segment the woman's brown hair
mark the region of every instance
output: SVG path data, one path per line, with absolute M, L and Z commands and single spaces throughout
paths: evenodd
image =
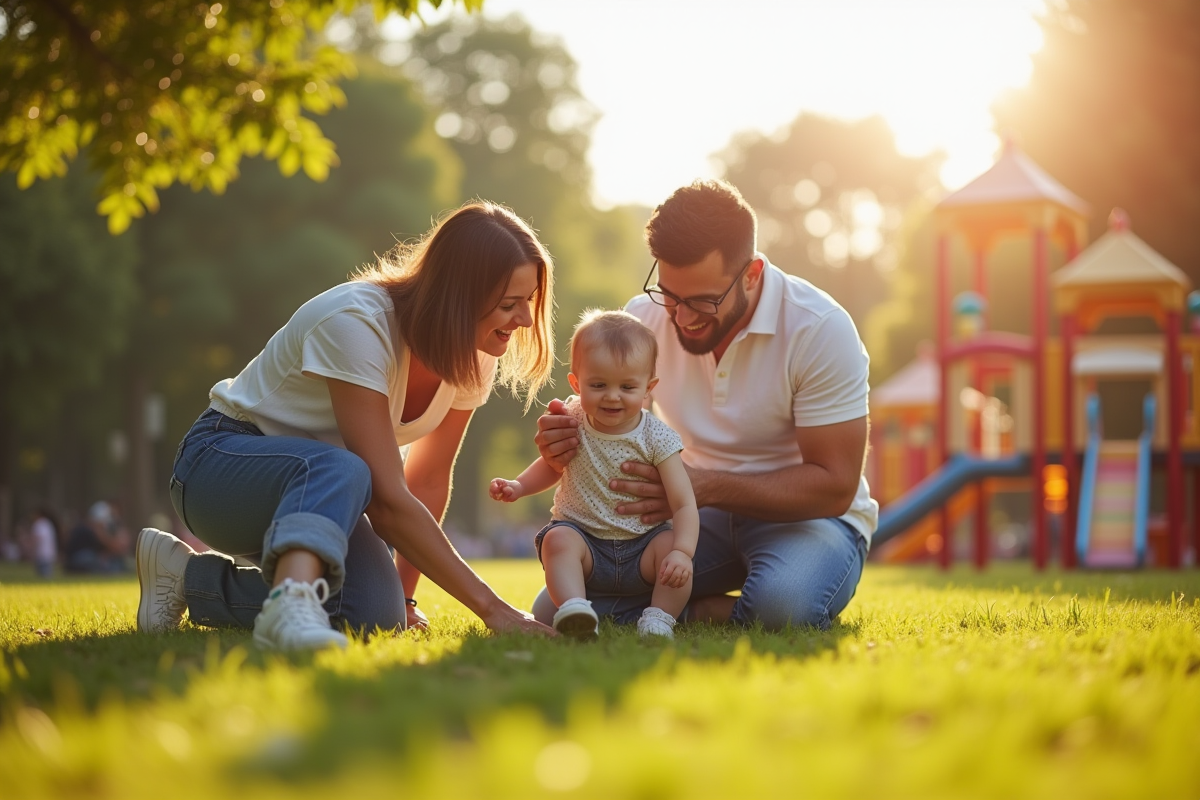
M 414 354 L 433 373 L 455 386 L 476 387 L 483 382 L 475 344 L 477 323 L 492 310 L 497 296 L 503 296 L 515 269 L 527 263 L 537 266 L 537 287 L 532 305 L 533 326 L 515 330 L 508 351 L 499 359 L 498 382 L 516 394 L 525 391 L 527 409 L 541 387 L 548 382 L 553 365 L 553 266 L 550 256 L 527 224 L 505 207 L 484 200 L 466 204 L 445 217 L 419 241 L 399 245 L 372 265 L 362 270 L 354 277 L 380 285 L 390 293 L 401 335 Z

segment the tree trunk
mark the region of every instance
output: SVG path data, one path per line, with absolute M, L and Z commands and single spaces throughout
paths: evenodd
M 15 427 L 5 390 L 0 389 L 0 545 L 9 542 L 13 537 L 13 448 L 15 436 Z M 1 381 L 0 386 L 5 384 Z
M 127 374 L 126 432 L 128 439 L 128 455 L 127 484 L 125 488 L 126 506 L 124 510 L 124 520 L 129 530 L 137 530 L 146 525 L 148 518 L 152 511 L 153 473 L 153 447 L 148 435 L 145 417 L 148 392 L 148 379 L 142 371 L 136 367 L 130 369 Z

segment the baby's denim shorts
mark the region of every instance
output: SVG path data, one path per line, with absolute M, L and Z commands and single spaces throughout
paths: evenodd
M 569 527 L 580 534 L 590 550 L 593 560 L 593 571 L 585 583 L 588 595 L 624 596 L 645 594 L 653 589 L 654 581 L 645 581 L 640 572 L 640 562 L 645 549 L 660 532 L 673 529 L 671 521 L 664 522 L 637 538 L 624 540 L 600 539 L 572 521 L 553 520 L 536 535 L 535 544 L 540 561 L 542 541 L 548 531 L 557 526 Z

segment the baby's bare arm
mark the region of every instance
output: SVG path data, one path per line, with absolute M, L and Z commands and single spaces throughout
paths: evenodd
M 676 453 L 657 465 L 672 515 L 674 538 L 674 548 L 690 558 L 694 556 L 698 538 L 699 524 L 698 510 L 690 481 L 680 454 Z
M 555 469 L 543 458 L 539 457 L 516 478 L 521 487 L 521 496 L 528 496 L 540 493 L 553 487 L 560 481 L 561 473 Z

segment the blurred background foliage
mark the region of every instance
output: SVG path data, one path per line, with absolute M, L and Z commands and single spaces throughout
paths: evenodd
M 69 163 L 86 147 L 89 165 L 98 175 L 99 209 L 115 234 L 126 230 L 133 219 L 159 207 L 158 191 L 178 182 L 219 194 L 237 176 L 244 155 L 276 160 L 281 174 L 303 173 L 320 181 L 337 162 L 333 143 L 308 114 L 322 114 L 346 101 L 338 81 L 353 74 L 353 61 L 319 36 L 333 15 L 355 9 L 359 0 L 273 0 L 257 3 L 199 3 L 194 0 L 156 0 L 131 5 L 123 0 L 58 0 L 51 2 L 0 0 L 0 170 L 14 171 L 22 189 L 37 180 L 65 174 Z M 380 19 L 389 12 L 408 16 L 418 11 L 421 0 L 372 0 L 371 13 Z M 467 8 L 478 8 L 480 0 L 462 0 Z M 442 0 L 424 0 L 436 8 Z
M 554 255 L 558 272 L 558 334 L 563 345 L 582 309 L 621 306 L 637 289 L 650 263 L 640 234 L 650 208 L 596 208 L 586 153 L 598 112 L 580 92 L 571 53 L 515 16 L 497 20 L 465 14 L 401 37 L 378 12 L 407 4 L 309 4 L 345 10 L 310 30 L 296 53 L 326 48 L 347 64 L 328 91 L 346 98 L 318 120 L 338 164 L 330 170 L 282 170 L 262 153 L 241 161 L 223 195 L 194 190 L 212 185 L 181 178 L 158 187 L 158 210 L 111 237 L 94 204 L 112 185 L 104 141 L 80 142 L 82 162 L 19 191 L 17 174 L 0 172 L 0 540 L 16 516 L 44 500 L 71 518 L 97 497 L 120 498 L 132 528 L 169 507 L 165 487 L 175 444 L 207 403 L 207 389 L 219 379 L 235 374 L 304 299 L 337 283 L 398 241 L 421 235 L 439 214 L 474 196 L 505 203 L 531 222 Z M 1046 170 L 1092 204 L 1096 236 L 1113 204 L 1129 210 L 1137 233 L 1200 282 L 1200 149 L 1194 135 L 1200 117 L 1200 7 L 1186 0 L 1134 5 L 1114 0 L 1064 0 L 1045 12 L 1046 41 L 1028 87 L 996 105 L 997 130 L 1009 131 Z M 920 340 L 931 336 L 933 236 L 928 214 L 943 190 L 936 179 L 941 155 L 902 156 L 881 119 L 834 120 L 801 113 L 779 132 L 745 132 L 714 156 L 722 174 L 741 189 L 760 216 L 760 246 L 775 264 L 827 290 L 852 313 L 872 355 L 872 381 L 877 384 L 912 359 Z M 501 507 L 486 499 L 487 478 L 515 474 L 533 457 L 534 414 L 522 417 L 520 404 L 500 393 L 477 413 L 458 462 L 447 526 L 467 554 L 530 552 L 531 532 L 544 520 L 550 497 Z M 1028 330 L 1028 243 L 1012 240 L 989 262 L 996 328 Z M 0 32 L 0 67 L 23 43 L 8 26 Z M 566 392 L 565 363 L 542 401 Z M 957 253 L 964 285 L 969 259 Z M 5 82 L 0 106 L 16 96 Z M 56 80 L 52 69 L 36 73 L 40 81 Z

